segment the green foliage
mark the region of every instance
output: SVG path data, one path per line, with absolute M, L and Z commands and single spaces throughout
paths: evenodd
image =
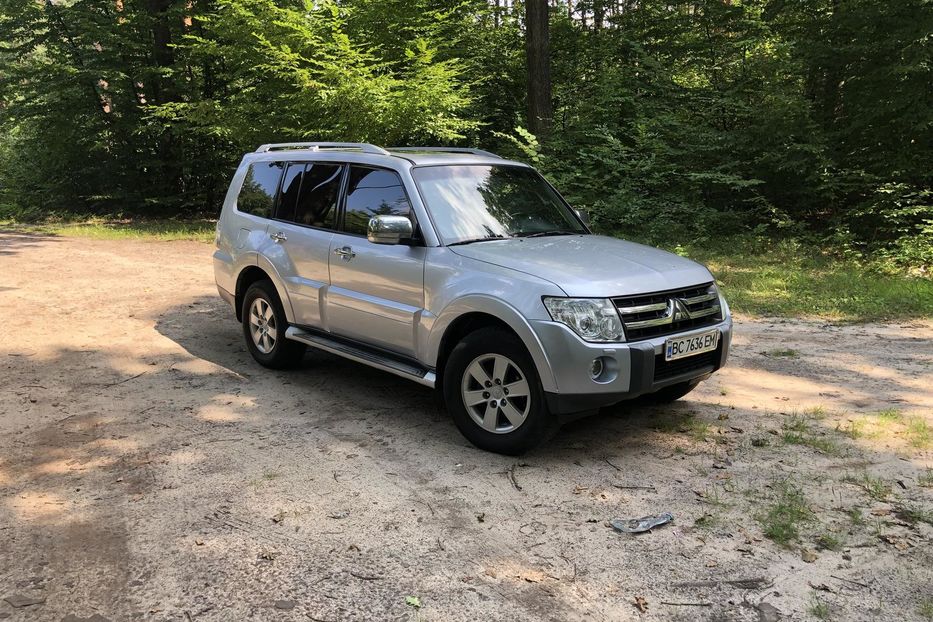
M 750 296 L 739 305 L 779 313 L 786 301 L 801 294 L 818 315 L 856 306 L 861 316 L 883 316 L 869 301 L 880 295 L 885 304 L 902 295 L 913 309 L 929 304 L 929 287 L 906 281 L 887 293 L 878 273 L 909 273 L 928 284 L 933 262 L 933 101 L 930 97 L 929 33 L 933 30 L 933 7 L 929 0 L 744 0 L 732 2 L 683 0 L 585 3 L 554 2 L 550 23 L 554 121 L 547 137 L 528 134 L 522 4 L 471 0 L 155 0 L 146 2 L 103 0 L 6 0 L 0 10 L 0 218 L 42 219 L 55 214 L 215 215 L 240 154 L 266 141 L 362 140 L 385 144 L 476 144 L 537 164 L 576 207 L 589 211 L 597 230 L 671 247 L 706 246 L 735 235 L 804 240 L 827 251 L 817 257 L 799 249 L 788 275 L 774 261 L 771 273 L 751 277 L 738 265 L 725 276 Z M 854 297 L 822 303 L 806 273 L 812 268 Z M 773 284 L 779 295 L 763 301 L 759 292 Z

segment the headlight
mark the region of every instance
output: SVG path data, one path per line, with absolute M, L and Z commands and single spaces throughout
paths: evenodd
M 565 324 L 586 341 L 601 342 L 611 342 L 624 341 L 624 330 L 618 314 L 612 302 L 607 299 L 585 299 L 545 297 L 543 302 L 553 320 Z
M 715 285 L 713 285 L 713 289 L 718 295 L 720 307 L 720 317 L 724 320 L 730 317 L 730 311 L 729 306 L 721 290 Z

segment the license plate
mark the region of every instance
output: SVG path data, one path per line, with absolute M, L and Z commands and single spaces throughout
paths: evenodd
M 668 361 L 676 360 L 714 350 L 717 348 L 720 331 L 715 330 L 704 333 L 683 337 L 677 337 L 666 340 L 665 345 L 665 360 Z

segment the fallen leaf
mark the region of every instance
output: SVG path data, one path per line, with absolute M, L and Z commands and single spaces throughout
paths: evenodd
M 636 608 L 641 612 L 644 613 L 648 611 L 648 602 L 644 597 L 640 596 L 635 596 L 633 603 Z
M 422 605 L 419 597 L 415 596 L 407 596 L 405 600 L 406 604 L 412 607 L 420 609 Z
M 911 545 L 904 539 L 890 534 L 884 534 L 879 536 L 881 540 L 885 542 L 893 545 L 897 550 L 904 551 L 910 548 Z

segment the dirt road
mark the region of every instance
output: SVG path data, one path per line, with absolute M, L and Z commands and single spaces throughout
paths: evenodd
M 215 296 L 210 265 L 211 247 L 199 243 L 100 241 L 0 233 L 0 620 L 159 620 L 774 620 L 778 619 L 911 620 L 933 615 L 933 447 L 933 327 L 928 323 L 839 327 L 800 321 L 738 321 L 731 365 L 682 402 L 666 408 L 620 406 L 566 428 L 551 442 L 519 460 L 472 449 L 421 386 L 323 354 L 310 353 L 302 370 L 282 374 L 261 369 L 249 358 L 230 310 Z M 638 537 L 615 533 L 607 520 L 671 511 L 675 522 Z

